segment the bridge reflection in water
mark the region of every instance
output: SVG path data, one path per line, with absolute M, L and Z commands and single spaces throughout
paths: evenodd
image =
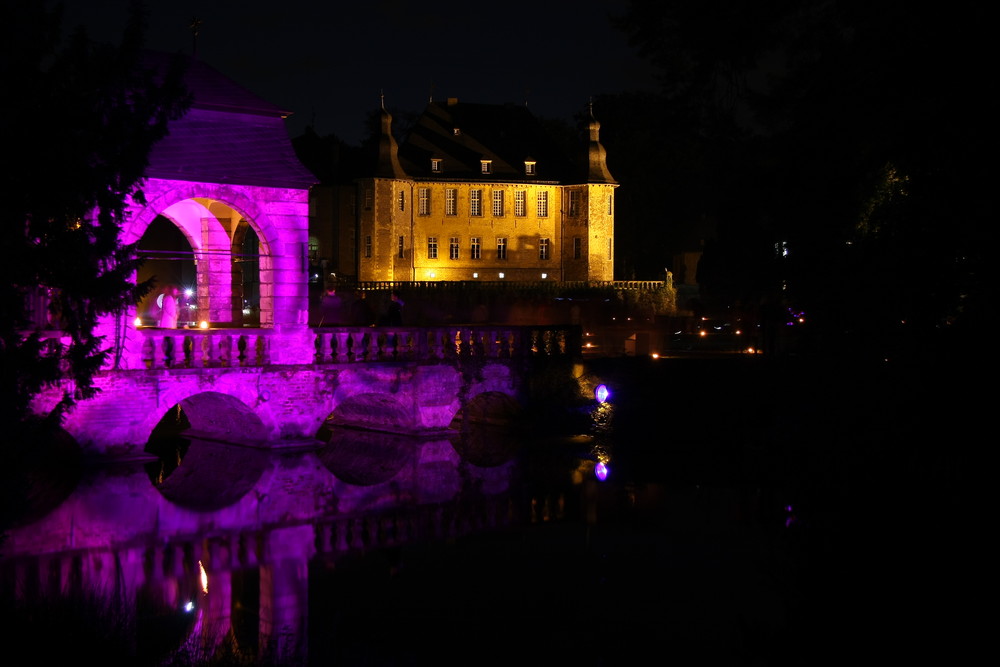
M 25 610 L 42 601 L 85 599 L 128 621 L 122 625 L 121 650 L 136 664 L 155 664 L 167 658 L 181 662 L 202 662 L 225 651 L 265 663 L 304 664 L 329 652 L 344 637 L 329 615 L 344 617 L 357 602 L 323 592 L 348 564 L 378 554 L 395 569 L 406 566 L 403 552 L 554 518 L 566 499 L 525 495 L 523 463 L 518 456 L 525 437 L 510 425 L 468 423 L 445 436 L 427 438 L 330 426 L 327 444 L 280 452 L 176 435 L 150 442 L 158 457 L 86 469 L 73 481 L 33 479 L 53 492 L 35 494 L 36 511 L 9 532 L 0 561 L 3 597 L 25 603 Z M 67 659 L 86 649 L 87 637 L 66 642 Z M 14 626 L 23 638 L 45 626 Z M 360 597 L 380 597 L 375 588 Z

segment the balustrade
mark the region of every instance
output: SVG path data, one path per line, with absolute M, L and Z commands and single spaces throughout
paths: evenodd
M 403 327 L 330 327 L 313 329 L 315 354 L 313 362 L 318 364 L 400 361 L 432 361 L 476 358 L 509 360 L 534 356 L 552 357 L 578 354 L 580 337 L 574 327 L 542 326 L 485 326 Z M 148 369 L 177 369 L 264 366 L 270 364 L 270 346 L 279 343 L 269 329 L 233 329 L 187 330 L 143 329 L 143 362 Z

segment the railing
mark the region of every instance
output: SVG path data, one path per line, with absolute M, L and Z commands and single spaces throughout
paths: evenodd
M 270 330 L 244 329 L 224 330 L 142 329 L 143 345 L 142 359 L 147 369 L 174 368 L 240 367 L 264 366 L 270 362 Z
M 306 336 L 313 336 L 310 363 L 319 364 L 397 361 L 429 361 L 470 358 L 515 360 L 536 357 L 578 356 L 581 351 L 582 332 L 578 326 L 475 326 L 451 325 L 438 327 L 327 327 L 308 330 Z M 288 343 L 280 335 L 265 329 L 170 330 L 164 329 L 143 329 L 142 362 L 147 369 L 162 369 L 265 366 L 272 363 L 272 346 Z

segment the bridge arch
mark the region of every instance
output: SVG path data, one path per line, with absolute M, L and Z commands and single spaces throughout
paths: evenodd
M 412 421 L 409 412 L 403 404 L 390 393 L 364 392 L 356 394 L 345 394 L 335 407 L 326 422 L 336 426 L 362 426 L 366 429 L 392 431 L 406 431 L 410 429 Z
M 260 196 L 259 190 L 245 187 L 207 183 L 167 182 L 153 179 L 146 187 L 147 204 L 132 203 L 130 220 L 123 226 L 122 239 L 124 243 L 139 243 L 158 217 L 166 218 L 180 231 L 190 246 L 195 262 L 197 277 L 196 307 L 200 318 L 214 324 L 244 326 L 244 281 L 248 280 L 256 286 L 250 299 L 253 303 L 253 325 L 274 325 L 275 304 L 273 300 L 276 269 L 273 249 L 287 243 L 287 230 L 282 231 L 254 195 Z M 252 265 L 240 266 L 239 261 L 250 229 L 254 238 L 255 257 Z M 247 266 L 252 268 L 252 275 L 247 275 Z

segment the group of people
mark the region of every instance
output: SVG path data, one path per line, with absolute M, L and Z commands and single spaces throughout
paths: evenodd
M 404 304 L 397 291 L 392 291 L 385 311 L 378 317 L 367 299 L 366 291 L 358 290 L 351 291 L 345 297 L 338 293 L 336 286 L 328 286 L 321 298 L 321 315 L 318 326 L 371 326 L 376 324 L 386 326 L 399 326 L 403 324 L 402 312 Z

